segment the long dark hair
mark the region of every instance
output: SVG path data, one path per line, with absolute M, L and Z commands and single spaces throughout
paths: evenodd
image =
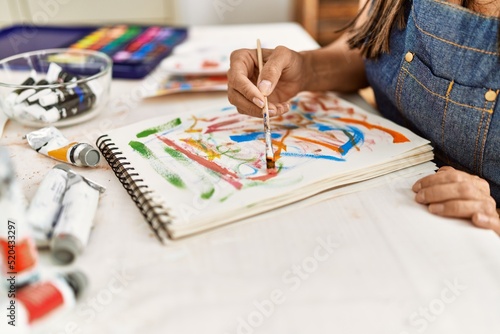
M 410 4 L 408 0 L 368 0 L 358 14 L 345 29 L 352 34 L 348 41 L 350 48 L 359 48 L 363 56 L 367 58 L 376 58 L 382 53 L 389 53 L 390 49 L 389 40 L 392 27 L 396 24 L 398 29 L 405 29 L 406 23 L 405 12 Z M 360 26 L 355 25 L 359 18 L 364 11 L 368 9 L 368 5 L 370 11 L 366 22 Z M 477 4 L 475 0 L 462 0 L 461 6 L 474 10 Z M 500 53 L 500 24 L 497 34 L 497 48 Z

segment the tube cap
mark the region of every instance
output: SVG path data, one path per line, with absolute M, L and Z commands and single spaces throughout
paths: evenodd
M 88 145 L 81 150 L 78 156 L 79 159 L 83 165 L 90 166 L 94 166 L 98 164 L 100 160 L 100 155 L 98 151 L 94 148 L 92 146 Z
M 52 238 L 51 250 L 52 256 L 60 263 L 64 264 L 68 264 L 74 261 L 77 255 L 81 254 L 82 250 L 81 242 L 74 237 L 70 235 L 65 235 L 61 236 Z
M 63 277 L 74 292 L 76 298 L 79 298 L 86 289 L 87 288 L 89 283 L 88 280 L 87 276 L 81 271 L 75 271 L 71 272 L 65 273 Z

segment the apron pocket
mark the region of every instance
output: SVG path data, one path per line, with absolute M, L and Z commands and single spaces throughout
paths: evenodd
M 453 72 L 447 78 L 435 75 L 431 67 L 427 65 L 414 53 L 407 52 L 402 62 L 397 81 L 395 98 L 398 109 L 407 120 L 414 125 L 419 132 L 433 143 L 437 157 L 445 163 L 449 164 L 481 176 L 486 141 L 498 92 L 489 88 L 470 86 L 465 83 L 453 81 Z

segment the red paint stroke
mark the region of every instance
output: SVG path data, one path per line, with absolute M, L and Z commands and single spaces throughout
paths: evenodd
M 279 173 L 275 170 L 269 170 L 267 174 L 260 176 L 253 177 L 249 177 L 246 179 L 257 181 L 268 181 L 268 180 L 273 178 L 277 176 L 278 174 Z
M 306 137 L 298 136 L 293 136 L 294 138 L 308 142 L 312 143 L 329 148 L 331 150 L 342 154 L 343 152 L 343 150 L 339 147 L 335 145 L 323 142 L 318 140 L 312 139 Z
M 219 62 L 208 60 L 204 60 L 202 64 L 202 68 L 205 69 L 216 68 L 220 66 Z
M 223 179 L 239 190 L 241 189 L 243 185 L 238 179 L 237 174 L 221 166 L 214 162 L 210 161 L 191 152 L 178 145 L 170 139 L 161 136 L 157 136 L 157 138 L 172 148 L 180 152 L 189 158 L 203 166 L 221 175 L 222 180 Z
M 336 120 L 347 123 L 358 124 L 362 125 L 368 129 L 376 129 L 380 130 L 389 134 L 393 137 L 393 143 L 399 143 L 408 142 L 410 141 L 407 137 L 400 133 L 396 131 L 377 125 L 371 124 L 365 121 L 358 120 L 347 118 L 338 118 L 334 119 Z
M 207 126 L 205 133 L 211 133 L 219 131 L 225 131 L 229 130 L 231 129 L 224 128 L 223 127 L 237 123 L 241 121 L 241 117 L 238 117 L 241 115 L 236 114 L 231 117 L 237 116 L 239 116 L 234 119 L 231 119 L 217 123 Z M 243 123 L 240 127 L 241 127 L 245 126 L 244 125 Z M 235 128 L 231 128 L 232 131 Z

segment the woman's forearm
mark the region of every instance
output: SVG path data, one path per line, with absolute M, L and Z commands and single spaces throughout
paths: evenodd
M 364 61 L 360 54 L 359 50 L 350 50 L 347 44 L 347 38 L 345 35 L 328 46 L 320 49 L 301 52 L 305 60 L 304 83 L 304 90 L 315 91 L 325 91 L 329 90 L 341 92 L 353 92 L 365 87 L 368 85 L 365 73 Z

